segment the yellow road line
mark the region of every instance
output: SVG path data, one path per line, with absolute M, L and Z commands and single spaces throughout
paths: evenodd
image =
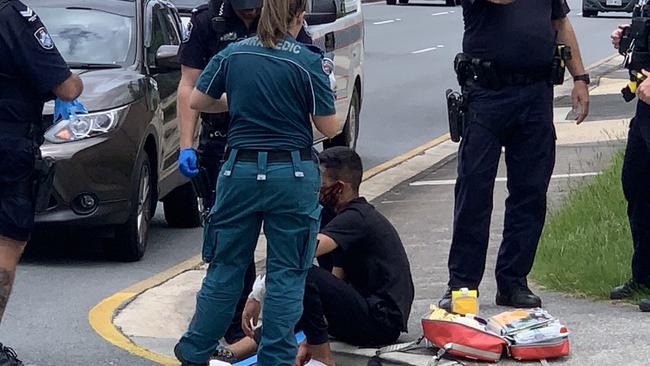
M 419 146 L 386 162 L 372 168 L 364 172 L 363 177 L 364 181 L 378 174 L 404 162 L 418 155 L 422 154 L 426 151 L 450 139 L 449 134 L 445 134 L 434 139 L 429 142 Z
M 104 299 L 92 308 L 88 315 L 88 320 L 92 328 L 102 337 L 110 343 L 130 353 L 165 366 L 178 366 L 179 362 L 171 357 L 151 351 L 134 343 L 119 330 L 113 323 L 116 311 L 126 303 L 145 291 L 161 284 L 176 276 L 201 264 L 201 256 L 197 255 L 149 278 L 128 287 Z M 364 172 L 363 181 L 368 179 L 403 162 L 423 153 L 427 150 L 449 140 L 449 135 L 445 134 L 406 153 L 400 155 L 386 162 Z

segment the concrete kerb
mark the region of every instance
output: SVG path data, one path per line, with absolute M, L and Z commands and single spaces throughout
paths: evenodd
M 89 314 L 89 321 L 94 330 L 109 342 L 134 354 L 164 365 L 178 365 L 175 359 L 140 346 L 123 334 L 121 329 L 113 323 L 115 318 L 136 299 L 147 291 L 160 286 L 180 275 L 193 269 L 198 269 L 202 264 L 200 257 L 196 256 L 168 270 L 121 291 L 105 299 L 93 308 Z M 458 145 L 451 143 L 447 134 L 436 139 L 373 169 L 364 173 L 364 183 L 361 194 L 372 200 L 401 183 L 428 169 L 442 164 L 455 157 Z M 333 350 L 341 360 L 340 365 L 357 364 L 355 360 L 366 359 L 374 354 L 374 350 L 368 349 L 359 349 L 341 344 L 333 344 Z M 386 365 L 418 365 L 425 364 L 432 356 L 411 354 L 406 357 L 414 360 L 406 360 L 404 354 L 389 355 L 383 357 Z M 600 78 L 618 67 L 614 61 L 618 55 L 613 55 L 591 66 L 589 70 L 597 86 Z M 569 91 L 557 90 L 556 102 L 570 94 L 570 88 L 565 88 Z

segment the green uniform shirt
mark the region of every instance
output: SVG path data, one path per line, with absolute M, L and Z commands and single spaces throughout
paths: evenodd
M 328 77 L 330 70 L 317 48 L 300 43 L 291 37 L 279 42 L 275 48 L 264 47 L 258 37 L 253 37 L 229 46 L 214 57 L 200 76 L 197 85 L 198 90 L 216 99 L 227 93 L 231 123 L 228 135 L 228 143 L 230 147 L 238 149 L 269 150 L 295 150 L 310 147 L 313 143 L 313 137 L 310 114 L 320 116 L 335 114 L 334 97 Z

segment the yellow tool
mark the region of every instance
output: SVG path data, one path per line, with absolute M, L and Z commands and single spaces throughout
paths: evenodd
M 467 288 L 461 288 L 460 290 L 456 290 L 452 291 L 452 312 L 463 315 L 467 314 L 471 314 L 478 315 L 479 309 L 478 294 L 478 290 L 470 290 Z

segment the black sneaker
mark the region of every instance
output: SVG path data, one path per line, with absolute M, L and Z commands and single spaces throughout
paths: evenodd
M 611 290 L 610 295 L 610 299 L 615 300 L 620 300 L 630 298 L 634 295 L 635 292 L 642 291 L 650 289 L 648 285 L 639 283 L 631 279 L 619 286 L 618 286 Z
M 233 364 L 239 361 L 239 360 L 235 353 L 233 352 L 229 349 L 225 347 L 219 347 L 214 353 L 212 357 L 211 356 L 211 360 L 216 360 L 226 362 L 232 364 Z
M 23 366 L 24 364 L 17 357 L 16 353 L 12 348 L 6 347 L 0 343 L 0 366 Z
M 642 312 L 650 312 L 650 298 L 646 299 L 642 299 L 640 302 L 639 307 Z
M 508 292 L 497 290 L 496 300 L 496 304 L 502 306 L 507 306 L 519 308 L 531 308 L 542 307 L 542 300 L 537 296 L 526 286 L 518 286 L 509 290 Z
M 438 304 L 438 307 L 447 311 L 447 312 L 451 312 L 452 304 L 452 288 L 448 287 L 445 293 L 441 299 Z
M 180 349 L 180 345 L 176 344 L 174 348 L 174 354 L 177 359 L 181 362 L 181 366 L 209 366 L 209 362 L 203 363 L 193 363 L 185 360 L 182 356 Z M 0 364 L 0 366 L 2 366 L 2 364 Z

